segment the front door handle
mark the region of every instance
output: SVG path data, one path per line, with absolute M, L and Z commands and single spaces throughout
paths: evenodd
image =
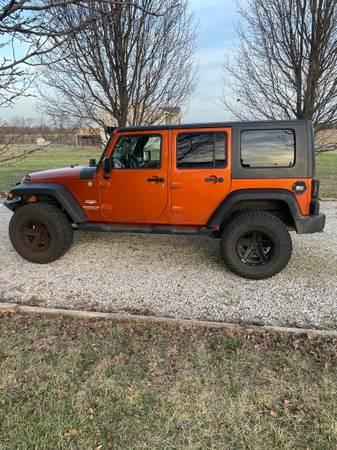
M 160 177 L 155 176 L 150 178 L 149 178 L 145 181 L 152 183 L 162 183 L 166 180 L 165 179 Z
M 220 183 L 224 182 L 224 179 L 221 177 L 219 178 L 215 176 L 210 176 L 212 177 L 207 178 L 206 177 L 204 181 L 207 183 L 214 183 L 214 184 L 219 182 Z

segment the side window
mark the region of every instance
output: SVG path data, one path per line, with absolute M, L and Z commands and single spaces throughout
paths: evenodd
M 161 135 L 149 135 L 143 134 L 141 135 L 129 135 L 121 136 L 118 140 L 112 155 L 113 167 L 117 169 L 132 169 L 161 168 Z
M 292 167 L 295 163 L 295 134 L 293 130 L 287 129 L 275 129 L 273 130 L 249 130 L 241 132 L 241 163 L 243 167 L 265 167 L 269 168 L 274 167 Z
M 201 168 L 222 167 L 226 167 L 226 134 L 223 132 L 193 132 L 189 133 L 182 133 L 177 136 L 176 151 L 177 168 Z

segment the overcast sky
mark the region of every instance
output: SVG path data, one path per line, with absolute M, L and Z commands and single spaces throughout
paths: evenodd
M 190 0 L 191 7 L 194 11 L 199 21 L 198 50 L 197 57 L 199 61 L 199 82 L 191 100 L 187 111 L 184 117 L 184 121 L 193 122 L 193 121 L 200 122 L 223 120 L 227 120 L 231 118 L 229 114 L 219 104 L 219 97 L 221 96 L 224 82 L 223 77 L 223 66 L 225 59 L 225 55 L 235 48 L 235 23 L 237 20 L 236 8 L 234 0 Z
M 234 0 L 190 0 L 191 9 L 193 10 L 199 22 L 198 48 L 197 57 L 199 65 L 199 74 L 198 85 L 184 114 L 183 118 L 184 122 L 199 122 L 229 120 L 231 117 L 219 104 L 219 98 L 221 95 L 223 87 L 223 76 L 222 69 L 226 52 L 228 52 L 235 47 L 235 36 L 234 25 L 237 18 Z M 5 120 L 11 117 L 28 117 L 40 119 L 40 115 L 36 107 L 36 100 L 32 98 L 21 99 L 12 109 L 0 110 L 0 118 Z

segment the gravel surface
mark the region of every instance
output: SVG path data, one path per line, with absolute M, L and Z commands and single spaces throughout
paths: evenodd
M 10 212 L 4 207 L 0 207 L 0 301 L 43 306 L 60 307 L 140 314 L 242 323 L 325 328 L 337 328 L 337 202 L 330 201 L 321 203 L 321 208 L 327 215 L 327 225 L 324 233 L 299 236 L 292 232 L 294 248 L 292 260 L 283 272 L 268 280 L 252 281 L 239 278 L 226 270 L 219 256 L 219 241 L 206 237 L 100 233 L 76 232 L 73 246 L 63 258 L 51 264 L 42 266 L 32 264 L 22 259 L 11 247 L 7 233 Z

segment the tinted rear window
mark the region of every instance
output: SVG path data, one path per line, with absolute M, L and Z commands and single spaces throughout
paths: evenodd
M 244 167 L 290 167 L 294 166 L 295 160 L 295 134 L 293 130 L 287 129 L 276 129 L 274 130 L 249 130 L 241 132 L 241 162 Z
M 222 167 L 226 167 L 226 134 L 222 132 L 192 132 L 178 134 L 176 148 L 177 146 L 177 151 L 176 155 L 178 168 L 199 168 Z

